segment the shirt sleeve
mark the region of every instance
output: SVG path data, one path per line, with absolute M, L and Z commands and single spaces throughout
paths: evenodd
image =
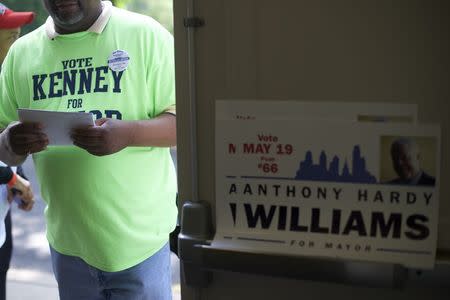
M 0 129 L 6 129 L 0 132 L 0 160 L 6 162 L 10 165 L 16 165 L 21 163 L 25 160 L 26 156 L 17 155 L 12 152 L 9 146 L 8 135 L 10 127 L 17 118 L 17 109 L 18 107 L 13 87 L 14 67 L 12 50 L 11 52 L 10 50 L 3 63 L 0 75 Z
M 153 97 L 154 116 L 157 116 L 165 112 L 175 114 L 175 77 L 174 54 L 174 45 L 173 36 L 164 29 L 157 31 L 158 35 L 154 40 L 159 44 L 156 46 L 157 51 L 153 53 L 154 66 L 147 81 L 152 85 Z
M 27 155 L 19 155 L 14 153 L 10 147 L 8 137 L 10 128 L 16 124 L 18 123 L 16 122 L 11 122 L 8 127 L 0 133 L 0 161 L 6 162 L 8 165 L 13 166 L 21 164 L 25 161 Z
M 13 56 L 10 51 L 4 61 L 0 75 L 0 128 L 5 128 L 13 121 L 17 120 L 17 109 L 18 107 L 13 87 L 13 75 L 14 71 Z
M 0 184 L 6 184 L 11 180 L 13 176 L 13 172 L 10 167 L 2 166 L 0 166 Z

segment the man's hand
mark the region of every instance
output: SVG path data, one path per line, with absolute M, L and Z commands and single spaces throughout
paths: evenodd
M 43 131 L 42 125 L 38 123 L 19 123 L 9 128 L 9 142 L 11 149 L 15 154 L 20 155 L 26 155 L 39 152 L 45 150 L 48 145 L 49 141 L 47 135 Z
M 71 134 L 74 145 L 84 149 L 93 155 L 102 156 L 112 154 L 118 152 L 128 146 L 143 147 L 169 147 L 176 144 L 176 117 L 171 114 L 167 114 L 163 113 L 155 118 L 147 120 L 143 120 L 127 121 L 111 119 L 100 119 L 95 122 L 97 126 L 74 129 Z
M 16 181 L 12 187 L 8 188 L 8 201 L 11 203 L 15 196 L 21 198 L 21 203 L 19 204 L 19 208 L 25 211 L 30 211 L 34 204 L 34 195 L 32 190 L 30 182 L 25 179 L 16 173 Z
M 96 121 L 96 127 L 78 128 L 72 130 L 71 136 L 75 146 L 77 146 L 84 149 L 90 153 L 97 156 L 102 156 L 112 154 L 118 152 L 126 147 L 130 145 L 131 136 L 133 131 L 131 127 L 133 123 L 112 119 L 107 119 L 103 118 Z

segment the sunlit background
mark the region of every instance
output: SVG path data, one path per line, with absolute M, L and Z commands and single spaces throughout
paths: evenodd
M 31 213 L 24 213 L 13 206 L 12 213 L 14 250 L 10 269 L 8 273 L 7 294 L 7 300 L 58 300 L 57 286 L 52 273 L 50 255 L 47 241 L 45 235 L 45 224 L 43 213 L 45 206 L 39 195 L 36 205 Z M 172 0 L 116 0 L 112 1 L 115 5 L 132 11 L 151 16 L 162 24 L 171 32 L 173 31 L 173 23 Z M 16 11 L 34 11 L 37 15 L 33 23 L 24 27 L 21 32 L 25 34 L 42 25 L 48 16 L 40 0 L 0 0 L 3 4 Z M 174 300 L 180 299 L 179 270 L 179 262 L 176 256 L 172 254 L 172 287 Z M 31 159 L 28 159 L 24 165 L 24 171 L 32 183 L 34 191 L 39 194 L 37 183 L 34 172 L 34 167 Z M 176 150 L 172 149 L 172 155 L 176 158 Z

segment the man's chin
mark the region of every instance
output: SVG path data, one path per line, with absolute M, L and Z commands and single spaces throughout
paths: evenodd
M 81 13 L 76 15 L 70 16 L 55 16 L 54 19 L 55 23 L 60 27 L 67 28 L 69 25 L 69 27 L 78 23 L 83 19 L 83 14 Z

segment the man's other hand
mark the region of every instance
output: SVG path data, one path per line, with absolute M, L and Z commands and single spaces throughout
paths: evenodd
M 21 203 L 19 203 L 19 208 L 25 211 L 29 211 L 32 209 L 35 202 L 34 199 L 34 195 L 31 186 L 30 182 L 22 177 L 16 173 L 16 180 L 13 186 L 8 189 L 8 201 L 10 202 L 16 197 L 21 198 Z
M 84 149 L 91 154 L 98 156 L 103 156 L 112 154 L 120 151 L 129 145 L 130 137 L 132 132 L 131 127 L 131 123 L 129 122 L 112 119 L 103 118 L 96 120 L 96 126 L 91 126 L 83 128 L 77 128 L 73 129 L 71 135 L 74 145 Z
M 9 128 L 9 142 L 11 149 L 15 154 L 20 155 L 26 155 L 36 153 L 45 150 L 49 143 L 48 137 L 43 131 L 42 124 L 38 123 L 19 123 Z

